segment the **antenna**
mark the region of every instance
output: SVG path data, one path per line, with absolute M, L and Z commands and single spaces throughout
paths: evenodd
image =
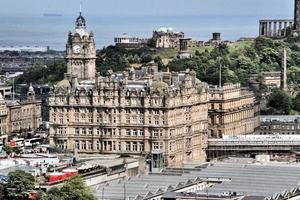
M 80 3 L 80 16 L 82 12 L 82 6 L 83 2 L 81 0 Z

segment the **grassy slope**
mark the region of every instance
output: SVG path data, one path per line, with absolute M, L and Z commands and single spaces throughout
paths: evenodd
M 176 57 L 178 52 L 178 48 L 174 49 L 159 49 L 155 50 L 154 58 L 156 56 L 162 57 L 163 61 L 166 61 L 172 59 Z M 244 48 L 245 46 L 249 46 L 254 43 L 250 41 L 245 41 L 241 42 L 237 42 L 230 44 L 229 45 L 231 51 L 236 51 L 236 50 Z M 196 51 L 202 52 L 206 50 L 206 49 L 210 51 L 211 50 L 215 47 L 211 46 L 204 46 L 202 47 L 190 47 L 189 49 L 192 54 L 195 54 Z

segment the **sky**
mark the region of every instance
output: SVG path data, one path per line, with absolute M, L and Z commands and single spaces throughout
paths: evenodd
M 294 0 L 83 0 L 83 11 L 89 15 L 94 16 L 111 16 L 137 16 L 141 15 L 158 16 L 170 16 L 174 15 L 179 16 L 183 15 L 194 16 L 225 16 L 235 15 L 244 16 L 257 16 L 266 17 L 270 16 L 275 17 L 291 18 L 293 14 L 293 4 Z M 44 13 L 59 13 L 65 15 L 74 15 L 74 12 L 78 13 L 80 0 L 0 0 L 0 15 L 23 15 L 25 16 L 40 15 Z

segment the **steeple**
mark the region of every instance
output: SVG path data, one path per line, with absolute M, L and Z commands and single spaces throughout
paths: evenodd
M 86 80 L 94 80 L 96 71 L 96 48 L 93 34 L 88 32 L 86 28 L 86 23 L 85 19 L 82 14 L 82 5 L 80 4 L 79 16 L 76 20 L 75 27 L 75 31 L 70 33 L 68 36 L 68 38 L 66 49 L 67 73 L 71 76 L 76 76 L 79 82 Z
M 34 89 L 32 85 L 32 84 L 31 82 L 27 93 L 27 100 L 31 101 L 35 100 L 35 94 Z
M 86 23 L 85 19 L 82 15 L 82 2 L 80 2 L 80 8 L 79 17 L 77 17 L 76 22 L 76 30 L 85 30 L 86 28 Z

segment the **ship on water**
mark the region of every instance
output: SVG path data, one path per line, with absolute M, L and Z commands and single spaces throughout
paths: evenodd
M 46 17 L 61 17 L 62 15 L 63 14 L 55 13 L 44 13 L 43 16 Z

